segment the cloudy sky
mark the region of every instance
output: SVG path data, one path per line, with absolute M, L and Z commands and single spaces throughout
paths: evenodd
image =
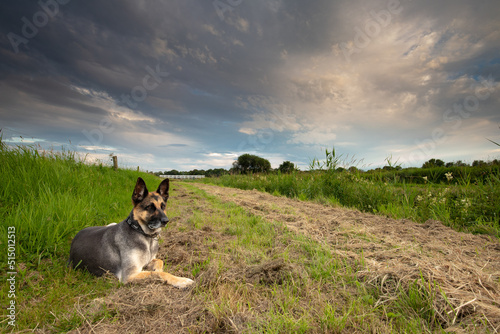
M 370 168 L 383 165 L 387 157 L 406 166 L 418 166 L 433 157 L 448 161 L 500 158 L 500 149 L 486 139 L 500 141 L 500 2 L 496 0 L 445 0 L 441 1 L 393 0 L 372 1 L 342 0 L 152 0 L 50 0 L 0 2 L 0 125 L 4 141 L 12 145 L 35 143 L 46 149 L 64 147 L 107 162 L 113 152 L 124 166 L 151 170 L 229 168 L 239 154 L 252 153 L 269 159 L 274 168 L 287 159 L 305 169 L 313 157 L 323 158 L 325 148 L 333 147 L 349 161 L 355 160 L 359 167 Z

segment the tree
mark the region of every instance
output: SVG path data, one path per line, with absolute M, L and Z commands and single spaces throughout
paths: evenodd
M 186 173 L 189 175 L 205 175 L 205 171 L 203 170 L 193 169 L 195 170 L 192 170 Z
M 205 176 L 208 177 L 219 177 L 228 173 L 228 171 L 222 168 L 217 168 L 219 169 L 210 169 L 205 171 Z
M 456 167 L 466 167 L 469 165 L 465 163 L 460 160 L 459 160 L 455 162 L 454 165 Z
M 360 170 L 356 167 L 354 166 L 350 166 L 352 167 L 349 167 L 348 171 L 352 173 L 358 173 L 359 171 Z
M 289 161 L 284 161 L 278 168 L 281 173 L 290 173 L 297 169 L 296 168 L 294 164 L 295 163 L 293 163 Z
M 474 162 L 473 160 L 472 166 L 475 167 L 480 167 L 485 166 L 488 164 L 482 160 L 475 160 Z
M 445 165 L 444 161 L 443 161 L 439 159 L 430 159 L 429 161 L 425 162 L 422 166 L 422 168 L 427 168 L 440 167 L 444 167 Z
M 385 171 L 392 171 L 396 170 L 397 171 L 402 170 L 402 167 L 399 165 L 395 166 L 384 166 L 383 169 Z
M 263 158 L 259 157 L 255 155 L 248 154 L 244 154 L 239 156 L 237 160 L 233 163 L 233 170 L 245 174 L 250 173 L 269 172 L 271 169 L 271 165 L 269 161 Z

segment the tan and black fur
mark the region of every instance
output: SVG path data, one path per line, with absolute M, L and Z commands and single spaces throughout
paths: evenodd
M 165 179 L 160 184 L 156 192 L 149 192 L 143 179 L 139 177 L 135 186 L 132 197 L 134 208 L 126 219 L 119 223 L 115 223 L 105 226 L 95 226 L 86 228 L 77 233 L 71 244 L 69 263 L 74 267 L 84 268 L 95 275 L 100 276 L 107 272 L 112 272 L 122 283 L 133 282 L 150 277 L 159 279 L 178 288 L 184 288 L 194 283 L 191 279 L 174 276 L 163 271 L 163 261 L 156 259 L 158 248 L 158 235 L 161 230 L 168 222 L 165 209 L 169 195 L 169 180 Z

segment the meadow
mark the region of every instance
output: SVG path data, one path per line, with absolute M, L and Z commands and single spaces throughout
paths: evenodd
M 493 235 L 500 238 L 500 166 L 489 167 L 455 167 L 449 168 L 441 167 L 407 170 L 361 172 L 355 169 L 351 171 L 340 169 L 315 170 L 306 172 L 296 171 L 287 174 L 278 172 L 266 174 L 226 175 L 216 178 L 207 178 L 196 181 L 205 183 L 248 190 L 256 189 L 278 196 L 285 196 L 306 201 L 316 201 L 324 204 L 354 208 L 364 212 L 384 215 L 397 219 L 410 219 L 417 222 L 424 222 L 430 219 L 438 220 L 459 231 Z
M 7 316 L 3 315 L 0 324 L 2 332 L 30 332 L 57 333 L 70 331 L 107 333 L 114 332 L 142 333 L 147 332 L 209 333 L 218 332 L 259 333 L 363 333 L 371 331 L 382 333 L 402 333 L 442 332 L 446 329 L 467 332 L 493 332 L 500 323 L 494 311 L 498 306 L 494 300 L 498 294 L 498 278 L 489 274 L 493 270 L 487 262 L 471 265 L 480 281 L 456 277 L 451 290 L 443 276 L 430 276 L 437 258 L 444 262 L 446 250 L 427 260 L 420 258 L 421 272 L 413 265 L 411 271 L 384 273 L 371 269 L 367 263 L 393 261 L 386 255 L 393 253 L 399 258 L 401 250 L 418 258 L 431 251 L 417 241 L 413 247 L 408 243 L 403 247 L 360 230 L 340 229 L 334 223 L 327 227 L 336 242 L 326 242 L 310 235 L 295 232 L 285 224 L 297 218 L 309 223 L 310 214 L 297 211 L 297 203 L 282 195 L 299 198 L 306 203 L 309 199 L 339 206 L 341 201 L 320 187 L 328 185 L 349 201 L 344 204 L 354 208 L 355 197 L 363 198 L 368 188 L 376 198 L 378 190 L 389 188 L 387 198 L 399 188 L 403 195 L 410 189 L 433 192 L 444 191 L 445 185 L 385 185 L 386 181 L 371 181 L 352 174 L 330 175 L 326 172 L 226 177 L 211 182 L 239 182 L 246 187 L 269 191 L 275 195 L 263 199 L 261 193 L 249 192 L 256 202 L 249 207 L 230 202 L 195 183 L 173 181 L 167 212 L 171 221 L 161 236 L 159 258 L 165 261 L 165 269 L 173 274 L 194 279 L 196 283 L 192 289 L 180 290 L 154 281 L 125 286 L 109 275 L 98 279 L 83 271 L 76 271 L 66 267 L 70 243 L 76 232 L 87 226 L 107 224 L 123 220 L 131 210 L 131 192 L 139 175 L 152 188 L 161 181 L 154 175 L 123 169 L 116 171 L 105 165 L 90 165 L 72 152 L 42 152 L 37 147 L 23 146 L 9 148 L 0 141 L 0 243 L 7 246 L 9 231 L 13 226 L 16 241 L 13 271 L 15 275 L 15 326 L 9 325 Z M 476 249 L 472 262 L 483 258 L 483 248 L 496 256 L 496 241 L 489 236 L 469 245 Z M 4 311 L 11 300 L 7 274 L 2 274 L 0 296 Z M 460 196 L 473 196 L 463 189 L 489 190 L 489 183 L 471 186 L 457 185 Z M 473 302 L 455 292 L 465 286 L 474 293 L 484 288 Z M 253 207 L 262 207 L 263 212 L 277 212 L 277 219 L 269 219 L 255 211 Z M 378 210 L 387 204 L 370 199 L 365 205 L 370 212 L 370 205 Z M 485 219 L 481 223 L 485 232 L 492 234 L 497 232 Z M 9 254 L 5 251 L 0 254 L 1 265 L 8 263 Z M 285 204 L 275 203 L 269 198 L 286 199 Z M 360 196 L 348 195 L 347 190 L 361 192 Z M 370 249 L 381 249 L 369 259 Z M 277 183 L 277 188 L 265 188 L 271 183 Z M 226 198 L 237 198 L 228 192 Z M 225 188 L 213 187 L 222 193 Z M 459 235 L 456 240 L 467 239 Z

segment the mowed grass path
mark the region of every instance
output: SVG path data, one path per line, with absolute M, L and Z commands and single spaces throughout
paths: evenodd
M 478 234 L 487 234 L 500 238 L 500 177 L 497 167 L 492 167 L 486 175 L 472 182 L 468 176 L 457 177 L 447 183 L 409 183 L 401 182 L 395 172 L 391 177 L 389 172 L 377 178 L 375 174 L 330 170 L 306 172 L 295 172 L 287 174 L 277 173 L 245 175 L 225 175 L 219 178 L 206 178 L 195 181 L 204 183 L 249 190 L 255 189 L 279 196 L 285 196 L 302 200 L 315 201 L 323 204 L 353 208 L 366 212 L 384 215 L 397 219 L 404 218 L 423 223 L 429 219 L 438 220 L 458 231 L 462 231 Z M 431 169 L 418 171 L 421 174 L 437 172 Z M 463 170 L 465 174 L 471 168 Z

